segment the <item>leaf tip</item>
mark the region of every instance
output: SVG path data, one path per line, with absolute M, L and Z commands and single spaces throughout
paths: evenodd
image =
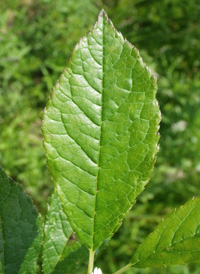
M 106 13 L 103 8 L 102 8 L 100 12 L 98 17 L 106 17 L 108 20 L 108 17 Z
M 111 25 L 116 32 L 122 36 L 122 40 L 123 38 L 123 36 L 118 32 L 116 30 L 112 22 L 109 18 L 107 14 L 104 10 L 105 9 L 102 9 L 99 14 L 98 19 L 97 23 L 98 21 L 99 23 L 102 19 L 103 20 L 104 17 L 106 21 L 110 24 L 111 24 Z

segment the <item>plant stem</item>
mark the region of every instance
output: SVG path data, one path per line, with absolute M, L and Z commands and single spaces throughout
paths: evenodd
M 113 274 L 120 274 L 124 272 L 130 268 L 131 268 L 131 264 L 129 264 L 127 265 L 116 272 Z
M 94 251 L 92 250 L 90 250 L 89 257 L 88 270 L 87 274 L 92 274 L 94 262 Z

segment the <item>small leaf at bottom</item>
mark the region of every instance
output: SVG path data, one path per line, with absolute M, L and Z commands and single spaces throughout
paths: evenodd
M 87 261 L 88 257 L 88 251 L 85 247 L 81 247 L 79 242 L 68 221 L 66 214 L 62 210 L 61 202 L 56 192 L 54 192 L 51 199 L 50 207 L 49 207 L 45 224 L 44 233 L 43 258 L 43 270 L 45 274 L 51 273 L 56 274 L 68 273 L 77 268 L 80 263 Z

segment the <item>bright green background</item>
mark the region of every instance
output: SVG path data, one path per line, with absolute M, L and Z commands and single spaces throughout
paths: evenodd
M 198 0 L 162 0 L 158 1 L 126 0 L 96 0 L 56 0 L 20 0 L 0 0 L 0 163 L 16 181 L 23 184 L 25 189 L 33 198 L 40 211 L 45 213 L 47 200 L 53 189 L 45 162 L 44 151 L 42 147 L 41 122 L 42 110 L 49 95 L 49 91 L 62 71 L 73 48 L 81 36 L 86 33 L 94 23 L 101 8 L 105 9 L 117 29 L 131 42 L 138 48 L 145 61 L 158 75 L 158 98 L 162 113 L 160 148 L 154 173 L 148 187 L 138 198 L 138 202 L 130 212 L 119 231 L 111 241 L 109 246 L 99 258 L 96 264 L 108 273 L 126 264 L 136 248 L 143 240 L 148 233 L 154 229 L 155 225 L 175 207 L 183 203 L 193 195 L 199 195 L 200 159 L 200 45 L 200 6 Z M 162 270 L 130 271 L 126 273 L 170 273 L 174 274 L 199 273 L 200 266 L 191 265 L 187 267 L 175 267 Z M 79 273 L 85 273 L 84 267 Z

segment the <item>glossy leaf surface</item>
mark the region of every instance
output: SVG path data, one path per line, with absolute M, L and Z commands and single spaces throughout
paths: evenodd
M 195 198 L 189 201 L 183 206 L 181 207 L 171 215 L 157 227 L 155 231 L 150 235 L 147 238 L 138 249 L 135 254 L 131 262 L 134 267 L 162 267 L 168 265 L 173 265 L 184 264 L 193 262 L 200 263 L 200 199 Z
M 76 269 L 79 264 L 88 260 L 88 251 L 85 247 L 81 247 L 81 246 L 70 225 L 65 214 L 62 209 L 61 202 L 56 192 L 54 192 L 52 196 L 45 223 L 44 232 L 43 257 L 43 270 L 45 274 L 53 273 L 54 274 L 71 273 L 72 270 Z
M 0 273 L 11 274 L 18 274 L 31 273 L 35 274 L 37 271 L 37 263 L 42 241 L 42 224 L 41 219 L 32 203 L 31 199 L 23 191 L 22 187 L 12 181 L 0 167 L 0 239 Z
M 90 249 L 95 250 L 119 228 L 122 220 L 149 179 L 155 160 L 158 138 L 157 132 L 160 119 L 159 110 L 155 97 L 156 89 L 156 82 L 153 76 L 143 63 L 136 49 L 129 43 L 116 31 L 104 12 L 102 11 L 99 16 L 98 21 L 90 32 L 82 38 L 75 48 L 70 60 L 63 74 L 54 88 L 44 114 L 43 131 L 46 154 L 49 168 L 54 180 L 55 186 L 71 225 L 82 242 Z

